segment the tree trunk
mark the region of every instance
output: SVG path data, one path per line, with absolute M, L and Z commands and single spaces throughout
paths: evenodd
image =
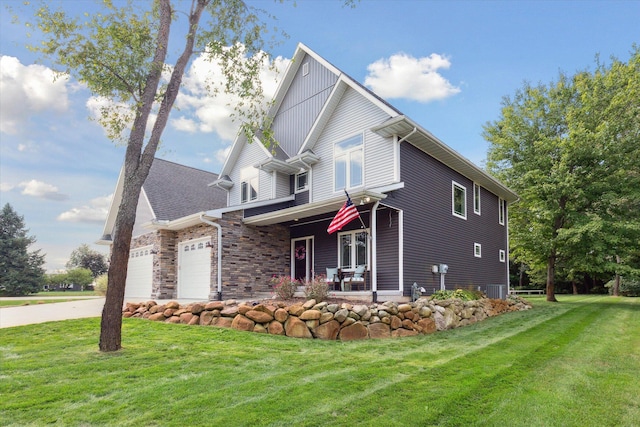
M 105 303 L 102 313 L 99 348 L 102 352 L 110 352 L 119 350 L 121 346 L 122 313 L 125 289 L 133 227 L 135 223 L 136 211 L 142 184 L 136 185 L 136 181 L 132 177 L 128 180 L 132 182 L 127 183 L 125 177 L 125 185 L 123 189 L 122 199 L 116 219 L 108 275 L 108 283 Z
M 548 257 L 547 268 L 546 297 L 546 301 L 553 302 L 558 302 L 555 296 L 555 286 L 554 282 L 555 268 L 555 253 Z
M 575 280 L 572 280 L 572 284 L 573 294 L 576 295 L 578 294 L 578 290 L 577 285 Z
M 619 271 L 616 271 L 615 280 L 614 279 L 613 293 L 612 291 L 613 296 L 619 296 L 619 291 L 620 287 L 621 277 L 618 272 Z M 619 255 L 616 255 L 616 263 L 619 264 L 621 263 L 621 259 Z

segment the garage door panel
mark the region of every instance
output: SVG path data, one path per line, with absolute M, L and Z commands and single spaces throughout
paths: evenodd
M 147 299 L 151 298 L 152 288 L 153 258 L 151 252 L 152 246 L 142 248 L 138 248 L 131 251 L 127 271 L 127 276 L 125 288 L 125 298 L 142 298 Z
M 206 242 L 210 239 L 197 240 L 181 243 L 179 246 L 180 253 L 179 260 L 178 294 L 179 298 L 192 299 L 208 299 L 210 294 L 211 272 L 211 249 L 206 246 Z

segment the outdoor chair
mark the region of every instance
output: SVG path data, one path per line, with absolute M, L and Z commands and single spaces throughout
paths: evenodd
M 354 272 L 344 272 L 343 282 L 344 286 L 347 290 L 365 290 L 366 290 L 366 265 L 361 265 L 357 266 Z
M 329 286 L 331 290 L 341 290 L 341 282 L 338 268 L 326 268 L 326 281 Z

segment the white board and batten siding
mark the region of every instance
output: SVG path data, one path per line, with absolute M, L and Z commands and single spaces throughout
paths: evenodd
M 397 160 L 395 155 L 394 144 L 391 138 L 384 138 L 370 131 L 370 128 L 381 123 L 389 118 L 388 114 L 353 89 L 349 88 L 345 92 L 333 113 L 332 118 L 326 125 L 312 149 L 321 159 L 313 168 L 312 202 L 316 202 L 334 197 L 343 191 L 334 192 L 334 177 L 333 152 L 335 143 L 362 132 L 364 137 L 364 167 L 365 175 L 363 188 L 372 188 L 391 184 L 394 180 L 394 164 Z
M 152 289 L 153 267 L 153 259 L 154 255 L 151 252 L 153 245 L 142 247 L 131 250 L 128 265 L 126 282 L 125 287 L 125 300 L 140 299 L 147 300 L 151 298 Z
M 205 244 L 211 240 L 211 236 L 204 238 L 191 240 L 179 243 L 178 247 L 179 251 L 178 260 L 178 298 L 185 299 L 189 299 L 208 300 L 211 289 L 211 267 L 212 261 L 211 248 Z

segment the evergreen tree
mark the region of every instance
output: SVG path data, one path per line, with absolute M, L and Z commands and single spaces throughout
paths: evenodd
M 25 227 L 23 217 L 18 215 L 7 202 L 0 213 L 0 293 L 9 296 L 21 296 L 38 292 L 45 281 L 44 270 L 42 266 L 44 262 L 44 255 L 40 255 L 40 250 L 29 252 L 28 247 L 36 241 L 35 237 L 27 235 L 28 231 Z

